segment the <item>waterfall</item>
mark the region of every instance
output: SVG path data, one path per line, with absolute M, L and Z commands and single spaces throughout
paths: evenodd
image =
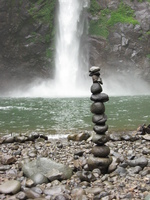
M 83 94 L 87 92 L 86 88 L 88 75 L 88 52 L 87 31 L 87 27 L 88 29 L 86 10 L 89 4 L 89 0 L 58 0 L 57 26 L 56 41 L 55 69 L 55 91 L 65 96 L 77 96 Z

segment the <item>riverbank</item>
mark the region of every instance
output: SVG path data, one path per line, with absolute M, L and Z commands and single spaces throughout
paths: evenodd
M 91 149 L 94 144 L 90 139 L 78 141 L 69 140 L 66 138 L 56 139 L 48 138 L 45 136 L 38 137 L 34 135 L 29 141 L 21 141 L 21 136 L 18 136 L 18 141 L 14 141 L 10 136 L 6 143 L 2 137 L 0 140 L 0 156 L 1 160 L 0 169 L 0 199 L 6 199 L 10 200 L 17 199 L 47 199 L 52 200 L 60 199 L 65 200 L 69 199 L 74 200 L 93 200 L 100 199 L 105 200 L 118 199 L 134 199 L 139 200 L 143 199 L 147 200 L 150 199 L 150 142 L 150 134 L 142 134 L 141 132 L 133 131 L 134 132 L 110 133 L 110 141 L 106 143 L 110 148 L 110 156 L 112 156 L 113 160 L 110 173 L 102 175 L 100 169 L 95 169 L 92 171 L 86 171 L 87 167 L 87 159 L 91 154 Z M 35 184 L 34 181 L 24 175 L 22 168 L 22 164 L 28 161 L 32 161 L 42 157 L 52 159 L 53 161 L 67 165 L 74 171 L 70 179 L 65 180 L 61 180 L 55 176 L 55 178 L 47 183 Z M 7 194 L 8 189 L 6 187 L 9 182 L 10 186 L 8 187 L 13 189 Z M 10 180 L 17 181 L 11 183 Z M 16 184 L 16 188 L 12 188 L 15 184 Z M 80 136 L 83 133 L 79 132 Z M 90 132 L 83 132 L 87 134 Z

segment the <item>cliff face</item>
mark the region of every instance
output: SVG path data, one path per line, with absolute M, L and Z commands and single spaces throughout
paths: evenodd
M 120 5 L 120 0 L 113 0 L 109 1 L 109 0 L 104 1 L 98 0 L 96 5 L 99 5 L 100 9 L 96 16 L 90 15 L 90 21 L 96 24 L 99 19 L 102 20 L 101 16 L 104 15 L 103 11 L 107 9 L 107 14 L 104 16 L 109 20 L 117 20 L 117 24 L 116 22 L 112 27 L 108 22 L 107 31 L 107 36 L 105 37 L 98 35 L 91 35 L 90 42 L 90 61 L 91 65 L 100 66 L 103 70 L 104 76 L 109 76 L 112 72 L 118 74 L 127 74 L 125 73 L 131 74 L 132 77 L 137 76 L 141 77 L 146 80 L 150 81 L 150 1 L 130 1 L 132 0 L 123 1 L 126 6 L 127 4 L 126 11 L 130 13 L 132 8 L 133 15 L 132 19 L 136 20 L 136 23 L 124 23 L 118 21 L 122 21 L 123 16 L 119 13 L 119 9 L 121 10 Z M 124 6 L 121 12 L 124 12 Z M 116 19 L 112 17 L 120 18 L 121 19 Z
M 35 77 L 39 77 L 44 78 L 49 77 L 52 72 L 52 64 L 50 56 L 53 50 L 51 47 L 52 41 L 53 24 L 53 20 L 52 16 L 54 16 L 55 4 L 56 2 L 52 0 L 48 5 L 48 1 L 44 1 L 24 0 L 25 1 L 17 0 L 10 0 L 8 1 L 4 0 L 0 0 L 0 90 L 4 91 L 14 86 L 17 87 L 20 85 L 29 83 L 33 81 Z M 47 5 L 52 11 L 49 20 L 50 21 L 42 20 L 42 14 L 45 15 Z M 38 15 L 41 14 L 41 16 Z
M 48 78 L 53 76 L 54 66 L 53 68 L 54 36 L 54 20 L 55 16 L 56 0 L 7 0 L 0 0 L 0 91 L 2 92 L 10 88 L 19 86 L 25 83 L 25 87 L 36 78 Z M 89 16 L 90 32 L 89 36 L 90 52 L 90 66 L 93 65 L 99 66 L 103 69 L 102 73 L 108 77 L 111 72 L 120 73 L 133 73 L 140 76 L 149 81 L 150 81 L 150 4 L 149 0 L 142 1 L 130 0 L 123 1 L 133 12 L 133 18 L 139 23 L 125 23 L 117 20 L 113 25 L 108 23 L 112 16 L 116 12 L 120 9 L 121 1 L 119 0 L 91 0 L 91 8 L 93 1 L 96 6 L 90 9 Z M 131 14 L 131 10 L 125 10 Z M 94 29 L 96 29 L 96 34 L 94 33 Z M 90 26 L 93 22 L 94 26 Z

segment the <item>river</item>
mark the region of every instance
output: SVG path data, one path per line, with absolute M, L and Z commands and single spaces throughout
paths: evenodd
M 28 134 L 34 132 L 42 133 L 50 135 L 55 134 L 59 135 L 81 130 L 93 130 L 93 124 L 91 120 L 92 114 L 90 111 L 90 106 L 93 102 L 88 98 L 0 98 L 0 134 L 19 133 L 26 133 Z M 108 118 L 107 124 L 109 125 L 109 131 L 118 131 L 135 130 L 140 125 L 144 123 L 148 125 L 150 122 L 150 96 L 118 96 L 114 97 L 110 97 L 110 99 L 105 105 L 105 113 Z

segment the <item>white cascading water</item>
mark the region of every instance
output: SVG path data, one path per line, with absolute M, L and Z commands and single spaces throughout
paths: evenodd
M 88 77 L 88 44 L 86 40 L 87 28 L 87 17 L 85 11 L 89 4 L 89 0 L 58 0 L 59 5 L 58 6 L 57 30 L 56 41 L 56 49 L 55 66 L 56 70 L 55 75 L 55 91 L 62 96 L 85 96 L 83 95 L 89 91 L 86 88 L 86 84 Z

